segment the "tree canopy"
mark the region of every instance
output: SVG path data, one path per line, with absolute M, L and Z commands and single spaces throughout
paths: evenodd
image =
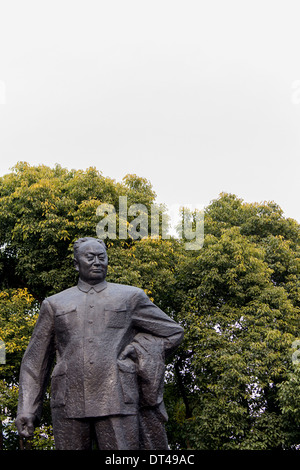
M 167 365 L 165 391 L 165 400 L 169 416 L 167 428 L 171 449 L 292 449 L 300 447 L 300 369 L 297 350 L 299 346 L 300 268 L 299 223 L 286 217 L 275 202 L 247 203 L 234 194 L 222 193 L 205 208 L 204 227 L 205 236 L 203 247 L 198 250 L 185 250 L 184 240 L 172 237 L 168 239 L 146 237 L 136 240 L 115 238 L 106 240 L 109 261 L 108 280 L 141 287 L 154 302 L 186 329 L 184 341 Z M 126 175 L 121 183 L 105 177 L 95 167 L 84 170 L 68 170 L 61 167 L 31 166 L 22 161 L 8 174 L 0 178 L 0 338 L 6 346 L 6 364 L 0 364 L 0 410 L 2 426 L 2 448 L 9 449 L 20 447 L 13 421 L 16 411 L 20 362 L 37 317 L 40 302 L 47 296 L 73 285 L 77 279 L 73 264 L 73 242 L 81 236 L 96 236 L 97 208 L 102 203 L 112 204 L 118 214 L 119 196 L 126 196 L 128 204 L 144 204 L 150 215 L 150 206 L 155 204 L 155 194 L 149 181 L 135 175 Z M 46 398 L 43 420 L 33 439 L 33 448 L 53 448 L 49 404 Z

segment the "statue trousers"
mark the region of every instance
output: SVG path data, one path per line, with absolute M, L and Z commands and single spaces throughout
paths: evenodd
M 58 450 L 90 450 L 95 446 L 100 450 L 139 450 L 139 424 L 137 415 L 120 415 L 95 418 L 65 418 L 64 407 L 52 409 L 53 433 L 54 433 L 55 447 Z

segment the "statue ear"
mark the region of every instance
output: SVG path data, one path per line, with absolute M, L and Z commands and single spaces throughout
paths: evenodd
M 97 239 L 101 245 L 103 245 L 106 250 L 106 246 L 105 243 L 103 239 Z
M 102 239 L 98 239 L 99 243 L 102 245 L 106 252 L 107 248 L 104 241 Z

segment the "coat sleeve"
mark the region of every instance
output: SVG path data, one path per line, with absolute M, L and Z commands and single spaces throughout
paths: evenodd
M 164 352 L 166 357 L 172 353 L 179 345 L 182 341 L 184 332 L 182 327 L 165 313 L 158 307 L 152 303 L 145 293 L 140 288 L 134 296 L 133 303 L 133 314 L 132 318 L 134 327 L 138 332 L 148 333 L 163 340 L 164 346 Z
M 53 313 L 50 304 L 45 299 L 41 306 L 40 313 L 31 338 L 22 360 L 20 371 L 19 388 L 18 415 L 23 414 L 31 414 L 35 415 L 36 420 L 39 421 L 41 416 L 43 399 L 50 375 L 51 367 L 53 363 L 55 355 L 54 338 L 54 326 Z

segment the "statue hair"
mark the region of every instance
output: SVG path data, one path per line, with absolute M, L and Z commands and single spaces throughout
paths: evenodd
M 74 259 L 76 260 L 79 249 L 82 244 L 89 241 L 95 241 L 102 245 L 106 253 L 106 247 L 104 242 L 102 239 L 91 237 L 82 237 L 84 238 L 80 238 L 75 241 L 73 246 L 74 254 Z

